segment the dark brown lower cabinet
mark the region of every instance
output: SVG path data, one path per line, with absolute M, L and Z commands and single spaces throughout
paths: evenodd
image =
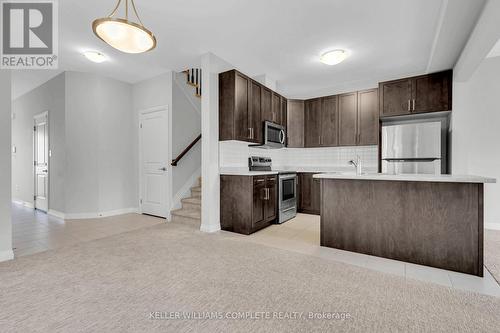
M 299 196 L 298 211 L 304 213 L 318 215 L 320 215 L 320 183 L 319 179 L 314 179 L 313 177 L 314 173 L 299 173 L 298 176 L 299 180 L 299 184 L 298 188 Z
M 277 194 L 277 176 L 266 176 L 266 186 L 264 196 L 264 215 L 266 221 L 274 221 L 277 217 L 277 210 L 278 206 L 277 199 L 278 201 Z
M 235 232 L 247 235 L 266 227 L 273 223 L 277 217 L 277 176 L 273 175 L 267 176 L 250 176 L 228 175 L 221 175 L 221 199 L 220 212 L 221 226 L 222 230 Z

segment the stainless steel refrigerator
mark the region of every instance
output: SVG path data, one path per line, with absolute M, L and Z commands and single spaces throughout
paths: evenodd
M 447 125 L 445 121 L 437 119 L 430 121 L 420 121 L 396 122 L 386 123 L 382 125 L 382 173 L 395 174 L 442 174 L 446 173 L 447 151 L 446 143 L 447 133 Z

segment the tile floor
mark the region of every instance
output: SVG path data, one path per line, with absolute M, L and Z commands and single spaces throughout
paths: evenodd
M 326 259 L 342 262 L 404 277 L 443 285 L 452 288 L 476 292 L 500 297 L 500 286 L 485 267 L 484 272 L 484 279 L 466 274 L 418 265 L 372 256 L 320 246 L 320 216 L 298 214 L 296 218 L 281 225 L 273 225 L 249 236 L 243 237 L 241 239 L 264 245 L 312 255 Z
M 12 210 L 13 232 L 13 241 L 14 253 L 16 257 L 27 255 L 84 242 L 146 227 L 160 223 L 165 223 L 164 219 L 144 215 L 134 214 L 129 214 L 118 216 L 105 218 L 81 220 L 63 220 L 44 213 L 23 206 L 18 204 L 12 204 Z

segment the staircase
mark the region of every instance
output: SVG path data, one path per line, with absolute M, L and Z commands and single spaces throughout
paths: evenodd
M 201 98 L 202 94 L 202 84 L 201 69 L 196 68 L 192 68 L 192 69 L 185 70 L 184 72 L 186 75 L 186 83 L 196 88 L 195 94 L 197 98 L 198 97 Z
M 177 223 L 193 226 L 199 228 L 201 224 L 201 176 L 198 179 L 198 185 L 191 188 L 191 195 L 189 198 L 185 198 L 181 200 L 182 204 L 182 208 L 171 212 L 172 218 L 172 222 Z
M 197 186 L 191 187 L 191 196 L 181 200 L 182 205 L 181 209 L 171 211 L 172 222 L 193 226 L 199 229 L 201 224 L 201 177 L 199 177 Z M 201 99 L 202 93 L 202 86 L 201 69 L 193 68 L 183 71 L 186 76 L 186 84 L 195 88 L 195 96 Z M 196 138 L 180 153 L 178 157 L 172 160 L 171 166 L 176 167 L 180 161 L 201 139 L 201 134 Z M 190 99 L 191 103 L 193 104 L 192 100 Z

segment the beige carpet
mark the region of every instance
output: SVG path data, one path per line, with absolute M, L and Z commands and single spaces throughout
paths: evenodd
M 407 332 L 437 331 L 450 332 L 471 331 L 498 332 L 500 328 L 500 298 L 452 290 L 441 286 L 419 282 L 305 255 L 243 242 L 238 237 L 225 234 L 204 234 L 176 225 L 160 225 L 66 248 L 23 257 L 17 260 L 0 264 L 0 332 L 252 332 L 312 331 Z M 241 320 L 151 320 L 150 313 L 154 311 L 206 311 L 215 312 L 250 311 L 342 312 L 351 314 L 348 320 L 295 319 Z
M 500 285 L 500 231 L 494 230 L 485 229 L 484 240 L 484 259 L 485 265 L 490 272 L 496 280 Z

